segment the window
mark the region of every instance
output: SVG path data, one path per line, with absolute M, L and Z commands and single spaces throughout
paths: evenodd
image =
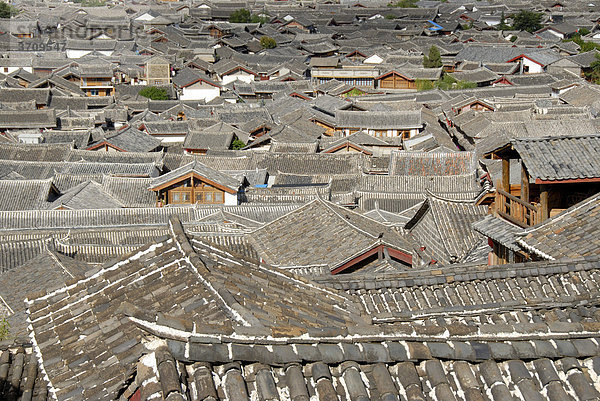
M 169 192 L 170 196 L 170 203 L 175 204 L 187 204 L 191 203 L 191 191 L 173 190 Z
M 204 182 L 199 179 L 194 177 L 193 180 L 193 185 L 190 179 L 183 180 L 168 190 L 168 199 L 170 204 L 189 204 L 193 203 L 208 204 L 220 204 L 224 203 L 224 195 L 223 191 Z
M 99 90 L 97 89 L 94 89 L 90 90 L 90 95 L 93 96 L 98 96 L 99 94 Z
M 9 67 L 4 67 L 4 72 L 7 73 L 9 69 L 7 68 Z
M 195 203 L 212 204 L 219 204 L 223 203 L 224 197 L 223 192 L 220 190 L 207 184 L 201 183 L 197 183 L 194 189 L 195 195 Z

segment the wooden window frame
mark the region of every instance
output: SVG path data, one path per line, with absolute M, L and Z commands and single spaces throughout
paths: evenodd
M 181 181 L 179 185 L 167 190 L 168 196 L 168 203 L 181 205 L 184 204 L 225 204 L 225 191 L 215 187 L 197 178 L 191 177 L 189 182 Z M 182 194 L 187 195 L 187 201 L 183 201 L 181 197 Z M 179 199 L 175 199 L 175 195 L 179 195 Z M 210 197 L 210 201 L 206 200 Z

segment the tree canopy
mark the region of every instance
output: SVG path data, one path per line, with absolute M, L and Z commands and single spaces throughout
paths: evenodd
M 0 2 L 0 18 L 9 18 L 17 14 L 18 12 L 15 8 L 4 2 Z
M 262 36 L 260 39 L 260 43 L 263 48 L 267 49 L 271 49 L 276 47 L 277 45 L 276 41 L 272 37 L 266 36 Z
M 8 339 L 10 326 L 6 318 L 2 317 L 0 317 L 0 341 L 2 341 Z
M 246 23 L 250 22 L 251 16 L 251 14 L 249 10 L 243 8 L 235 11 L 230 14 L 229 18 L 229 22 L 236 23 Z
M 265 16 L 261 16 L 257 15 L 251 13 L 248 9 L 243 8 L 235 11 L 230 14 L 229 18 L 229 22 L 236 23 L 265 23 L 269 21 L 269 18 Z
M 428 55 L 423 57 L 423 66 L 426 68 L 438 68 L 442 66 L 442 62 L 441 55 L 438 48 L 435 46 L 431 46 Z
M 451 76 L 446 74 L 438 80 L 434 81 L 418 79 L 415 82 L 417 91 L 421 91 L 430 90 L 435 88 L 443 90 L 460 89 L 468 89 L 477 87 L 476 83 L 468 81 L 461 81 L 457 80 Z
M 543 14 L 541 13 L 536 13 L 532 11 L 525 10 L 521 10 L 519 13 L 513 16 L 513 29 L 521 31 L 526 31 L 531 33 L 540 29 L 543 27 L 541 22 Z
M 501 31 L 505 31 L 510 30 L 513 28 L 507 24 L 506 21 L 504 11 L 502 11 L 501 16 L 500 22 L 496 28 L 497 29 Z
M 418 0 L 399 0 L 395 2 L 390 2 L 387 7 L 407 8 L 417 8 L 416 4 Z
M 154 86 L 150 86 L 143 88 L 139 93 L 139 95 L 148 98 L 152 100 L 169 100 L 168 94 L 166 89 L 162 88 L 158 88 Z
M 585 73 L 586 79 L 587 79 L 591 82 L 598 84 L 600 84 L 600 55 L 596 53 L 595 59 L 590 65 L 590 70 Z
M 246 145 L 245 143 L 236 137 L 232 142 L 231 147 L 234 150 L 239 150 L 245 147 Z

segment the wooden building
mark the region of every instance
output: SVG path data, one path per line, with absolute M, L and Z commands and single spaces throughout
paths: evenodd
M 502 179 L 497 185 L 494 206 L 494 213 L 516 225 L 525 228 L 539 224 L 579 202 L 600 191 L 600 158 L 596 150 L 600 148 L 600 135 L 588 135 L 586 136 L 569 136 L 516 139 L 486 154 L 485 158 L 502 159 Z M 521 161 L 521 182 L 518 196 L 510 194 L 510 164 Z
M 417 81 L 419 80 L 433 82 L 438 80 L 441 75 L 441 69 L 434 69 L 416 68 L 412 67 L 410 68 L 401 68 L 403 69 L 389 71 L 376 77 L 375 80 L 378 88 L 383 89 L 417 89 Z
M 391 71 L 376 78 L 379 82 L 379 88 L 384 89 L 416 89 L 416 84 L 415 80 L 409 78 L 395 71 Z
M 148 189 L 156 193 L 157 206 L 191 204 L 217 204 L 234 205 L 238 204 L 238 194 L 241 190 L 241 183 L 232 177 L 204 165 L 197 161 L 193 161 L 156 179 Z
M 114 72 L 113 67 L 107 64 L 97 65 L 90 65 L 82 64 L 79 66 L 80 74 L 80 89 L 88 96 L 110 96 L 114 94 Z

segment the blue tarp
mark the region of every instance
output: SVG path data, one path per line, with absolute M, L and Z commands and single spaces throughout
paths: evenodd
M 443 28 L 442 26 L 430 20 L 428 20 L 426 21 L 430 23 L 435 26 L 434 27 L 430 27 L 429 30 L 436 31 L 442 30 Z

